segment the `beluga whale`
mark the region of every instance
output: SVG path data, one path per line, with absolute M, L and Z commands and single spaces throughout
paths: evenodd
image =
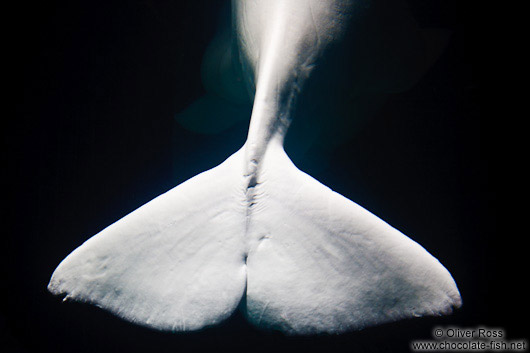
M 243 146 L 219 165 L 188 180 L 142 206 L 90 238 L 64 259 L 54 271 L 48 286 L 50 292 L 68 299 L 93 304 L 131 322 L 159 330 L 175 332 L 197 330 L 220 323 L 240 309 L 249 322 L 261 328 L 280 331 L 290 335 L 336 334 L 412 317 L 448 314 L 461 305 L 461 298 L 454 280 L 442 264 L 421 246 L 367 210 L 332 190 L 296 167 L 284 151 L 284 142 L 299 97 L 309 79 L 330 47 L 342 41 L 355 9 L 355 0 L 232 0 L 232 24 L 242 69 L 253 103 L 247 139 Z

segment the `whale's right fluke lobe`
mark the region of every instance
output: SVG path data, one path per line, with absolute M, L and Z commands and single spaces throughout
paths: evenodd
M 360 206 L 331 190 L 295 167 L 280 146 L 270 147 L 265 156 L 262 169 L 263 179 L 256 191 L 260 201 L 252 215 L 252 229 L 259 241 L 249 254 L 247 265 L 247 314 L 252 323 L 293 334 L 337 333 L 417 316 L 448 314 L 462 303 L 459 292 L 449 272 L 421 246 Z
M 57 295 L 63 294 L 69 299 L 90 303 L 107 310 L 124 319 L 145 326 L 166 331 L 186 331 L 197 330 L 220 322 L 230 316 L 237 307 L 245 291 L 246 279 L 246 270 L 244 262 L 244 222 L 245 208 L 239 196 L 242 192 L 241 183 L 242 159 L 239 151 L 223 163 L 188 180 L 154 199 L 108 227 L 85 242 L 62 261 L 54 272 L 48 287 L 49 291 Z

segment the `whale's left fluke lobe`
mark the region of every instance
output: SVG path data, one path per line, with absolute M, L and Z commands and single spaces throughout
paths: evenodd
M 244 244 L 245 209 L 238 196 L 243 192 L 239 183 L 242 167 L 241 153 L 237 152 L 217 167 L 198 175 L 151 201 L 105 229 L 87 241 L 64 259 L 54 272 L 48 287 L 53 294 L 66 294 L 66 298 L 94 304 L 132 322 L 162 330 L 177 331 L 195 330 L 218 323 L 232 314 L 244 294 L 246 279 Z
M 256 240 L 250 249 L 247 264 L 247 283 L 245 312 L 250 321 L 259 326 L 293 334 L 340 333 L 413 317 L 448 314 L 461 305 L 460 294 L 452 277 L 442 264 L 417 243 L 373 214 L 322 184 L 297 168 L 290 160 L 280 144 L 271 144 L 264 157 L 262 171 L 264 178 L 255 188 L 258 201 L 254 207 L 247 236 Z

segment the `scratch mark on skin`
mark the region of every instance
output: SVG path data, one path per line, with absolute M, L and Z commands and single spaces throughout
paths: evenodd
M 258 321 L 258 325 L 261 324 L 264 313 L 266 310 L 270 302 L 271 301 L 267 301 L 265 305 L 264 305 L 262 309 L 259 317 L 257 323 Z
M 312 1 L 309 1 L 309 8 L 312 20 L 312 23 L 314 28 L 317 41 L 317 46 L 318 48 L 321 44 L 321 39 L 319 33 L 318 28 L 316 25 L 316 21 L 313 10 Z

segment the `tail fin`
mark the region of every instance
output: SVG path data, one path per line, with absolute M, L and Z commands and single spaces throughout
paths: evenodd
M 422 247 L 363 208 L 331 190 L 295 167 L 280 146 L 267 151 L 263 166 L 263 180 L 256 191 L 262 203 L 252 215 L 251 226 L 261 240 L 249 253 L 247 264 L 247 316 L 255 324 L 280 330 L 291 334 L 336 333 L 415 316 L 447 314 L 456 306 L 460 306 L 460 296 L 454 281 L 448 271 Z
M 228 317 L 236 308 L 244 294 L 246 279 L 243 250 L 244 206 L 237 202 L 242 168 L 241 152 L 237 152 L 218 167 L 198 175 L 146 204 L 91 238 L 69 255 L 56 269 L 47 288 L 54 294 L 67 294 L 67 298 L 94 304 L 132 322 L 162 330 L 178 331 L 193 330 L 217 323 Z
M 93 303 L 131 321 L 159 329 L 176 331 L 198 329 L 221 321 L 233 312 L 244 295 L 246 304 L 245 312 L 251 322 L 259 326 L 277 329 L 290 334 L 335 333 L 414 316 L 445 314 L 460 303 L 460 297 L 452 277 L 442 265 L 419 245 L 369 212 L 323 185 L 295 167 L 280 146 L 271 144 L 261 162 L 259 176 L 252 190 L 252 202 L 248 202 L 248 194 L 244 184 L 243 152 L 239 151 L 219 166 L 195 177 L 148 203 L 87 241 L 64 260 L 53 275 L 48 289 L 54 294 L 67 293 L 68 298 Z

